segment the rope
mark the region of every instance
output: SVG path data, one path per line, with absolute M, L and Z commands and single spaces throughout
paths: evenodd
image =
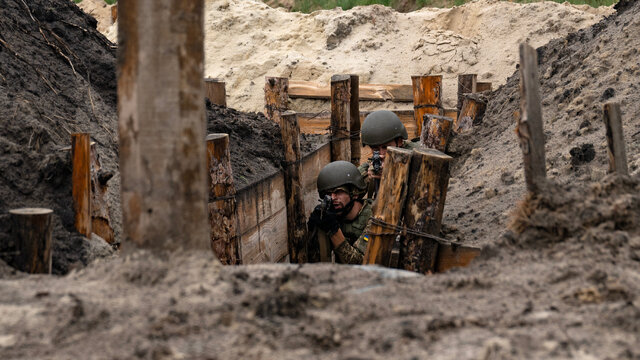
M 235 197 L 235 195 L 228 195 L 224 196 L 214 197 L 209 197 L 209 202 L 219 201 L 221 200 L 225 200 L 234 199 Z
M 330 131 L 332 136 L 331 137 L 331 141 L 335 141 L 349 139 L 359 139 L 360 137 L 360 130 L 348 131 L 344 128 L 340 128 L 330 125 L 325 129 Z M 344 136 L 340 137 L 334 137 L 333 135 L 334 133 L 334 129 L 336 134 L 341 134 Z
M 420 105 L 413 105 L 414 109 L 423 108 L 441 108 L 437 105 L 427 104 L 422 104 Z
M 389 229 L 394 230 L 394 232 L 380 233 L 368 233 L 369 235 L 378 236 L 387 236 L 396 235 L 399 233 L 403 235 L 409 234 L 420 237 L 424 238 L 428 238 L 440 242 L 449 243 L 449 241 L 443 238 L 438 237 L 431 234 L 426 233 L 415 230 L 409 229 L 406 227 L 397 226 L 386 222 L 377 218 L 371 217 L 369 220 L 371 224 L 376 225 Z

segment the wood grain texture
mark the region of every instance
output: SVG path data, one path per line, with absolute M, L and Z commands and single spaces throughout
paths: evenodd
M 468 94 L 463 97 L 464 99 L 461 110 L 456 120 L 453 125 L 453 131 L 457 134 L 466 133 L 472 131 L 473 125 L 476 120 L 482 116 L 483 116 L 486 108 L 486 102 L 476 95 Z
M 226 96 L 226 83 L 220 80 L 212 78 L 205 78 L 205 96 L 214 104 L 227 107 Z
M 608 146 L 607 151 L 609 159 L 609 173 L 617 173 L 621 175 L 629 175 L 622 124 L 620 105 L 617 103 L 608 103 L 603 106 L 603 118 L 605 126 L 607 142 Z
M 279 124 L 280 120 L 279 114 L 287 110 L 288 110 L 288 102 L 289 82 L 288 78 L 278 77 L 265 77 L 265 85 L 264 89 L 265 95 L 265 116 L 269 119 Z
M 74 223 L 77 231 L 87 237 L 90 237 L 92 232 L 91 191 L 91 158 L 90 135 L 86 133 L 76 133 L 72 135 L 72 193 L 74 209 Z
M 359 84 L 358 89 L 359 94 L 357 98 L 361 101 L 381 101 L 404 102 L 409 102 L 413 101 L 412 89 L 411 85 L 381 84 Z M 293 80 L 289 80 L 289 96 L 292 98 L 304 98 L 309 99 L 330 100 L 331 92 L 330 86 L 309 81 Z
M 331 160 L 336 161 L 340 160 L 347 161 L 351 161 L 350 120 L 350 75 L 334 75 L 331 79 L 331 122 L 330 126 L 331 140 Z
M 453 119 L 447 117 L 429 114 L 424 114 L 424 123 L 420 141 L 424 147 L 434 149 L 443 152 L 445 152 L 448 145 L 450 135 L 453 125 Z
M 351 153 L 351 161 L 354 165 L 359 166 L 361 157 L 361 135 L 360 137 L 361 122 L 359 106 L 359 79 L 358 75 L 350 75 L 350 111 Z
M 442 115 L 442 76 L 438 75 L 439 76 L 412 76 L 413 101 L 414 107 L 414 118 L 417 128 L 417 133 L 421 135 L 424 115 L 427 114 Z
M 29 273 L 39 273 L 50 274 L 52 267 L 52 232 L 53 228 L 52 219 L 53 210 L 41 208 L 23 208 L 10 210 L 12 237 L 19 253 L 14 257 L 13 264 L 18 270 Z
M 457 102 L 457 109 L 459 114 L 462 107 L 464 100 L 464 94 L 476 92 L 477 82 L 477 74 L 462 74 L 458 76 Z

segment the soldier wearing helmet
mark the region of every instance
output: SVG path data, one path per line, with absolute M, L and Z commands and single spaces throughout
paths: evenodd
M 347 264 L 362 264 L 364 253 L 366 249 L 368 238 L 363 234 L 368 221 L 372 214 L 370 201 L 363 199 L 366 192 L 366 185 L 356 166 L 346 161 L 335 161 L 325 166 L 320 172 L 317 179 L 317 188 L 321 199 L 326 199 L 326 205 L 319 204 L 311 214 L 308 224 L 310 236 L 309 245 L 309 262 L 329 261 L 327 256 L 332 248 L 335 254 L 337 262 Z

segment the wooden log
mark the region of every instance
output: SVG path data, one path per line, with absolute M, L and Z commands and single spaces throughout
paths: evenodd
M 479 95 L 475 94 L 466 94 L 464 97 L 464 101 L 460 112 L 456 120 L 453 125 L 453 131 L 457 134 L 465 133 L 471 131 L 474 122 L 479 118 L 483 116 L 486 109 L 486 100 Z
M 86 237 L 90 237 L 92 232 L 91 191 L 91 164 L 90 135 L 86 133 L 74 133 L 72 136 L 72 193 L 74 209 L 74 224 L 77 231 Z
M 542 122 L 542 111 L 540 99 L 537 60 L 537 54 L 535 49 L 525 43 L 521 43 L 519 48 L 520 64 L 519 70 L 520 80 L 520 116 L 517 123 L 516 130 L 523 155 L 525 177 L 527 188 L 530 192 L 537 193 L 542 182 L 546 181 L 546 174 L 543 125 Z
M 307 237 L 307 233 L 304 198 L 304 192 L 302 184 L 302 175 L 301 152 L 299 139 L 300 131 L 296 113 L 293 111 L 288 111 L 282 114 L 282 121 L 280 125 L 282 140 L 284 145 L 286 166 L 284 180 L 287 211 L 288 247 L 290 259 L 292 263 L 307 263 L 306 251 L 307 247 L 306 241 Z
M 437 150 L 421 148 L 423 149 L 414 149 L 411 162 L 407 196 L 405 203 L 404 216 L 404 224 L 407 229 L 436 236 L 440 235 L 441 226 L 449 179 L 449 168 L 452 158 Z M 438 241 L 430 238 L 407 233 L 400 248 L 399 268 L 420 273 L 434 272 L 436 268 Z
M 350 128 L 351 117 L 350 116 L 350 75 L 334 75 L 331 79 L 331 121 L 330 125 L 331 131 L 331 161 L 336 161 L 340 160 L 347 161 L 351 161 L 351 151 Z
M 382 84 L 358 84 L 359 94 L 358 99 L 361 101 L 381 101 L 404 102 L 413 102 L 412 85 Z M 331 91 L 330 86 L 309 81 L 289 80 L 289 98 L 296 98 L 324 100 L 329 100 L 331 96 Z
M 207 159 L 209 178 L 209 189 L 208 212 L 211 231 L 210 236 L 211 248 L 222 264 L 229 265 L 240 264 L 239 247 L 239 241 L 236 218 L 237 211 L 236 194 L 233 178 L 229 146 L 229 134 L 209 134 L 206 138 Z
M 477 82 L 476 85 L 476 92 L 492 91 L 492 83 L 490 82 Z
M 92 232 L 111 244 L 115 242 L 115 237 L 110 214 L 109 209 L 108 186 L 107 182 L 113 177 L 113 173 L 107 173 L 103 171 L 99 155 L 96 148 L 95 143 L 91 143 L 91 226 Z
M 121 173 L 124 239 L 123 248 L 130 244 L 160 252 L 170 252 L 180 250 L 202 250 L 210 248 L 210 229 L 207 213 L 207 197 L 208 191 L 205 143 L 205 114 L 203 70 L 204 52 L 204 0 L 179 1 L 175 0 L 139 0 L 119 2 L 118 55 L 118 97 L 120 169 Z
M 359 105 L 359 75 L 350 75 L 350 120 L 351 162 L 358 167 L 360 165 L 361 151 L 361 142 L 360 133 L 361 125 Z
M 466 246 L 454 243 L 439 243 L 437 253 L 436 272 L 444 272 L 455 267 L 465 267 L 469 265 L 471 261 L 481 253 L 481 248 Z
M 114 24 L 117 21 L 118 17 L 118 7 L 117 3 L 111 6 L 111 18 L 112 22 L 110 23 Z
M 476 92 L 477 80 L 477 74 L 463 74 L 458 76 L 457 102 L 457 106 L 456 106 L 458 113 L 460 113 L 464 100 L 464 95 L 468 93 L 472 93 Z
M 621 116 L 620 104 L 616 103 L 608 103 L 603 106 L 603 118 L 606 130 L 606 135 L 608 147 L 609 165 L 609 173 L 617 173 L 621 175 L 629 175 L 627 161 Z
M 422 134 L 422 128 L 423 118 L 425 114 L 441 115 L 442 107 L 441 97 L 442 91 L 442 76 L 438 75 L 439 76 L 412 76 L 414 112 L 414 120 L 417 126 L 417 133 Z
M 51 274 L 51 258 L 52 230 L 53 229 L 52 218 L 53 210 L 41 208 L 22 208 L 18 209 L 9 210 L 12 227 L 12 234 L 18 253 L 13 260 L 13 265 L 21 271 L 29 273 L 40 273 Z
M 422 133 L 420 137 L 421 144 L 427 148 L 435 149 L 444 153 L 448 144 L 450 133 L 453 125 L 453 120 L 448 117 L 429 114 L 424 114 L 424 123 Z
M 404 210 L 412 151 L 395 147 L 389 147 L 385 157 L 383 171 L 379 191 L 373 207 L 372 219 L 367 230 L 369 238 L 368 246 L 363 259 L 363 264 L 375 264 L 389 266 L 391 254 L 397 231 L 391 227 L 401 225 L 402 217 Z
M 226 96 L 226 83 L 218 79 L 212 78 L 205 78 L 205 96 L 209 99 L 211 103 L 222 106 L 227 107 Z
M 277 123 L 281 123 L 280 114 L 288 110 L 288 100 L 289 82 L 288 78 L 280 77 L 265 77 L 265 116 L 269 119 Z

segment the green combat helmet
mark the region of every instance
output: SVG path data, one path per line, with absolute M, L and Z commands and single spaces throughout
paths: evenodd
M 365 119 L 361 129 L 362 146 L 375 146 L 387 143 L 401 136 L 404 140 L 408 140 L 408 134 L 404 125 L 396 114 L 387 110 L 378 110 L 369 114 Z
M 323 167 L 318 176 L 317 181 L 317 187 L 320 197 L 323 197 L 323 193 L 330 190 L 346 186 L 347 190 L 349 190 L 349 185 L 353 185 L 353 190 L 350 194 L 356 196 L 363 195 L 366 191 L 366 185 L 357 167 L 351 163 L 346 161 L 334 161 Z

